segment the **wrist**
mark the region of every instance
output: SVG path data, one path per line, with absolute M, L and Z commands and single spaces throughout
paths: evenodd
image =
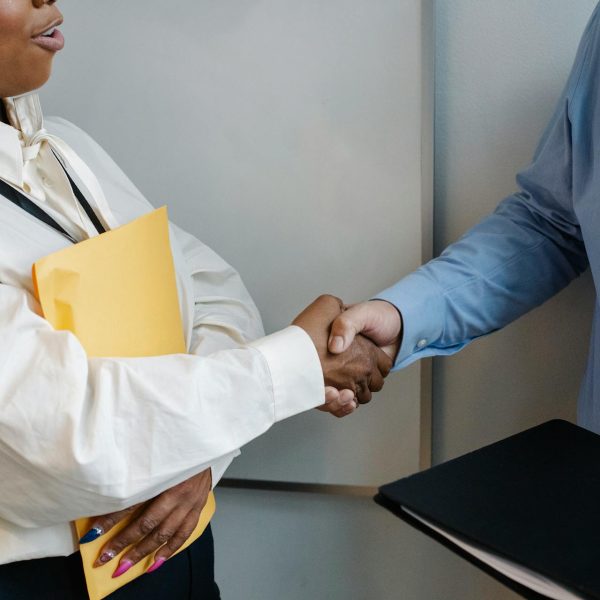
M 402 332 L 403 319 L 400 310 L 392 303 L 386 300 L 380 299 L 373 299 L 368 301 L 369 303 L 376 306 L 386 330 L 391 338 L 397 339 L 401 336 Z

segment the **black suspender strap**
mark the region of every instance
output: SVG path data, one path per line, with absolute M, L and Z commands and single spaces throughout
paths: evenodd
M 30 214 L 48 225 L 66 237 L 73 243 L 78 243 L 70 234 L 49 215 L 38 206 L 29 198 L 18 190 L 14 188 L 4 181 L 0 180 L 0 194 Z M 99 234 L 105 233 L 106 230 L 93 210 L 91 206 L 64 167 L 63 168 L 68 179 L 74 194 Z
M 100 234 L 106 232 L 106 230 L 93 210 L 89 203 L 86 199 L 69 174 L 63 166 L 63 169 L 70 183 L 72 190 L 74 194 L 86 213 L 89 218 L 96 229 Z
M 0 179 L 0 194 L 19 207 L 65 236 L 74 243 L 77 241 L 67 232 L 49 215 L 40 208 L 31 200 L 26 196 L 14 188 L 4 181 Z

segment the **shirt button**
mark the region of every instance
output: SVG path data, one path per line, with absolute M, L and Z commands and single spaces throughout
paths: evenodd
M 426 339 L 422 339 L 418 341 L 417 346 L 418 349 L 422 349 L 426 347 L 428 342 L 427 341 Z

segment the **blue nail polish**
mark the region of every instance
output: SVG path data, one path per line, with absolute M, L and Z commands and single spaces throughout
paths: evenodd
M 103 530 L 99 527 L 94 527 L 89 530 L 79 541 L 80 544 L 83 544 L 91 542 L 95 540 L 103 534 Z

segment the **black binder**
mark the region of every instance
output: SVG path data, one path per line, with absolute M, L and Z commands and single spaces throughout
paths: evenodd
M 600 436 L 564 421 L 554 420 L 423 472 L 381 487 L 375 500 L 405 521 L 438 541 L 526 598 L 536 600 L 553 596 L 537 592 L 507 576 L 473 554 L 473 549 L 508 560 L 551 581 L 568 593 L 584 599 L 600 599 Z M 460 546 L 465 542 L 471 547 L 466 550 Z

